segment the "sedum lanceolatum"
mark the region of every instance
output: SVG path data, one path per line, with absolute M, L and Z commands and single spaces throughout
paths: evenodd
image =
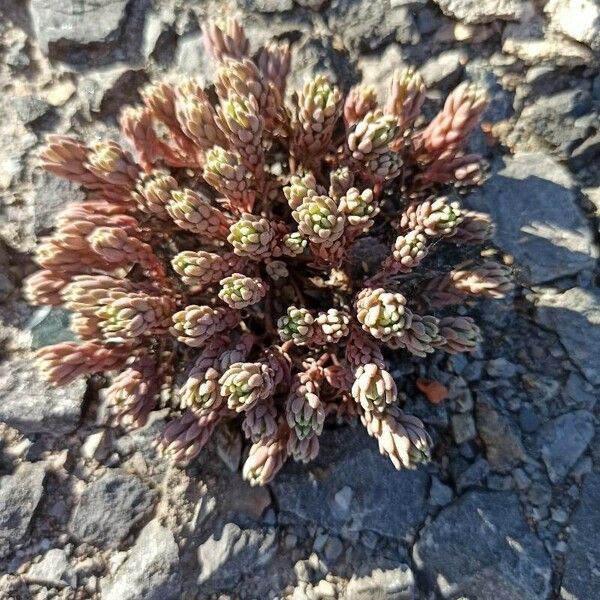
M 501 298 L 511 287 L 508 268 L 492 261 L 447 266 L 458 250 L 483 243 L 492 232 L 489 216 L 459 207 L 461 188 L 482 182 L 482 159 L 465 151 L 466 142 L 487 104 L 485 91 L 465 82 L 449 95 L 440 113 L 427 125 L 421 113 L 426 91 L 420 74 L 411 68 L 398 71 L 391 80 L 387 99 L 382 103 L 371 86 L 355 86 L 346 96 L 326 75 L 318 75 L 292 94 L 285 91 L 291 56 L 286 43 L 268 43 L 252 58 L 244 31 L 235 20 L 222 25 L 208 24 L 205 29 L 206 46 L 217 64 L 215 84 L 204 90 L 194 79 L 155 83 L 142 90 L 143 105 L 124 109 L 119 122 L 128 148 L 110 140 L 88 145 L 71 137 L 52 135 L 40 156 L 45 170 L 80 184 L 87 193 L 85 202 L 70 204 L 58 217 L 54 234 L 40 242 L 35 258 L 41 269 L 26 281 L 26 294 L 34 305 L 61 305 L 72 313 L 71 327 L 79 340 L 41 348 L 36 357 L 47 380 L 61 386 L 79 376 L 106 373 L 112 377 L 104 397 L 117 426 L 143 426 L 152 410 L 169 405 L 173 414 L 158 445 L 171 458 L 186 463 L 197 455 L 220 423 L 229 420 L 238 425 L 250 444 L 242 475 L 252 484 L 267 484 L 289 457 L 304 463 L 316 457 L 325 421 L 359 419 L 397 469 L 410 467 L 428 458 L 432 442 L 421 421 L 399 405 L 396 384 L 384 360 L 384 348 L 423 357 L 438 350 L 452 353 L 473 351 L 482 337 L 473 319 L 451 312 L 472 297 Z M 388 252 L 376 262 L 370 255 L 383 244 Z

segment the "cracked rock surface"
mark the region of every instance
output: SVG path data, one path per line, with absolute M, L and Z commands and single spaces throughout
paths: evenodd
M 491 213 L 497 225 L 493 244 L 514 268 L 519 289 L 511 299 L 482 303 L 474 310 L 485 341 L 475 354 L 411 359 L 399 355 L 392 370 L 399 389 L 434 436 L 433 462 L 414 471 L 396 472 L 361 428 L 332 426 L 323 434 L 321 456 L 309 465 L 288 464 L 267 489 L 250 488 L 228 465 L 238 465 L 241 456 L 225 455 L 215 439 L 189 468 L 173 467 L 151 446 L 166 417 L 158 410 L 143 429 L 127 433 L 110 428 L 98 402 L 97 381 L 79 380 L 60 390 L 46 386 L 31 365 L 32 350 L 72 338 L 62 309 L 28 307 L 21 294 L 21 282 L 34 269 L 30 253 L 64 204 L 82 200 L 80 189 L 39 171 L 35 158 L 48 132 L 57 131 L 99 140 L 116 134 L 116 116 L 123 105 L 136 101 L 137 87 L 156 78 L 184 73 L 209 82 L 214 69 L 201 44 L 205 20 L 222 16 L 230 4 L 215 0 L 0 0 L 0 298 L 0 597 L 15 600 L 332 600 L 429 600 L 436 598 L 483 600 L 593 600 L 600 597 L 600 442 L 598 422 L 600 331 L 599 251 L 600 171 L 600 17 L 595 0 L 384 0 L 231 0 L 231 8 L 240 14 L 254 50 L 272 36 L 290 41 L 294 52 L 289 88 L 298 88 L 306 78 L 324 71 L 346 89 L 361 79 L 381 90 L 396 67 L 419 66 L 432 89 L 423 108 L 428 118 L 439 109 L 446 93 L 465 79 L 486 84 L 492 101 L 470 149 L 485 156 L 490 166 L 488 181 L 464 200 L 469 207 Z M 414 385 L 419 376 L 446 385 L 449 399 L 434 406 Z

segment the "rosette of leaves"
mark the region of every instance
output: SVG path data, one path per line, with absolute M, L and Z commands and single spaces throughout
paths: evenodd
M 125 145 L 112 141 L 89 144 L 73 136 L 51 135 L 40 157 L 45 170 L 81 185 L 87 199 L 69 206 L 58 217 L 54 233 L 41 241 L 34 258 L 41 269 L 27 280 L 26 295 L 34 305 L 62 306 L 71 313 L 72 328 L 79 339 L 40 349 L 38 359 L 43 374 L 57 386 L 83 375 L 106 374 L 112 383 L 104 397 L 116 424 L 126 427 L 142 426 L 153 410 L 168 406 L 173 413 L 158 445 L 166 455 L 185 463 L 198 454 L 221 422 L 228 421 L 247 437 L 250 447 L 242 474 L 254 485 L 269 482 L 288 458 L 308 462 L 319 452 L 319 437 L 329 418 L 359 419 L 397 468 L 408 468 L 429 457 L 430 438 L 420 420 L 410 415 L 410 401 L 399 410 L 395 383 L 382 353 L 387 347 L 404 356 L 473 350 L 482 338 L 474 321 L 452 311 L 474 297 L 500 298 L 512 288 L 508 268 L 488 260 L 477 266 L 472 248 L 486 240 L 492 227 L 488 216 L 460 209 L 462 190 L 481 181 L 483 162 L 464 148 L 486 105 L 486 92 L 465 82 L 449 95 L 440 113 L 428 124 L 420 113 L 426 91 L 419 73 L 411 68 L 394 74 L 387 99 L 378 99 L 373 88 L 357 88 L 346 94 L 323 73 L 296 90 L 285 90 L 291 50 L 278 42 L 254 49 L 236 20 L 223 25 L 207 24 L 205 39 L 210 55 L 217 61 L 215 89 L 208 92 L 194 79 L 154 83 L 141 90 L 143 105 L 126 108 L 119 118 Z M 373 243 L 389 250 L 375 268 L 356 257 Z M 461 260 L 461 249 L 469 252 L 470 264 Z

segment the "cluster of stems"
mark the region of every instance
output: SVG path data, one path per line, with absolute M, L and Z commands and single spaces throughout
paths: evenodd
M 461 209 L 459 198 L 465 187 L 482 181 L 482 160 L 466 151 L 466 142 L 487 104 L 486 93 L 466 82 L 449 95 L 440 113 L 428 124 L 420 113 L 427 94 L 421 75 L 413 68 L 399 70 L 391 80 L 388 98 L 381 102 L 373 88 L 358 85 L 346 94 L 325 75 L 319 75 L 291 93 L 285 90 L 291 53 L 286 43 L 269 43 L 255 53 L 238 22 L 230 20 L 223 25 L 207 24 L 204 31 L 208 52 L 216 63 L 215 89 L 204 90 L 195 79 L 150 84 L 141 91 L 143 105 L 125 108 L 119 120 L 128 148 L 109 140 L 90 145 L 72 137 L 52 135 L 40 156 L 45 170 L 79 184 L 88 196 L 83 202 L 70 205 L 59 215 L 55 232 L 39 244 L 35 258 L 41 270 L 30 277 L 25 290 L 32 304 L 62 306 L 71 313 L 71 327 L 81 342 L 56 344 L 37 352 L 43 374 L 57 386 L 81 376 L 107 372 L 113 379 L 104 397 L 116 423 L 124 427 L 142 426 L 150 413 L 168 402 L 173 414 L 158 447 L 175 460 L 188 462 L 198 454 L 222 421 L 234 420 L 250 445 L 242 474 L 252 485 L 268 483 L 289 457 L 307 463 L 319 453 L 319 438 L 328 420 L 359 420 L 396 468 L 409 468 L 429 457 L 431 440 L 422 422 L 398 405 L 397 386 L 382 353 L 423 357 L 434 352 L 470 352 L 482 338 L 474 321 L 451 310 L 475 297 L 500 298 L 512 288 L 507 268 L 495 262 L 448 264 L 447 256 L 471 250 L 489 238 L 492 226 L 487 215 Z M 389 248 L 375 266 L 355 260 L 356 249 L 367 240 Z

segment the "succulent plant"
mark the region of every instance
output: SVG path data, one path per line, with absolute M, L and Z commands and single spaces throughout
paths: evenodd
M 360 420 L 397 469 L 411 467 L 429 456 L 431 440 L 420 420 L 399 409 L 396 386 L 383 351 L 423 357 L 437 350 L 451 353 L 473 351 L 482 337 L 472 318 L 451 313 L 451 307 L 473 297 L 500 298 L 511 289 L 509 269 L 495 262 L 448 264 L 461 246 L 470 251 L 489 237 L 492 225 L 489 216 L 459 208 L 463 187 L 482 182 L 482 159 L 465 151 L 466 141 L 486 106 L 486 93 L 472 84 L 462 84 L 448 97 L 442 111 L 427 125 L 420 111 L 426 95 L 422 77 L 412 68 L 394 74 L 386 103 L 380 107 L 374 88 L 360 86 L 345 94 L 327 75 L 318 75 L 286 98 L 290 54 L 287 44 L 269 43 L 251 58 L 250 43 L 239 23 L 230 19 L 223 25 L 207 24 L 204 29 L 208 52 L 217 63 L 215 88 L 207 92 L 194 79 L 150 84 L 141 93 L 143 105 L 124 109 L 119 122 L 130 150 L 111 140 L 90 146 L 72 137 L 51 135 L 40 159 L 45 170 L 79 184 L 88 195 L 84 202 L 69 205 L 58 217 L 55 233 L 40 242 L 35 258 L 41 269 L 27 280 L 26 295 L 34 305 L 61 305 L 72 314 L 72 328 L 81 342 L 65 342 L 38 350 L 41 372 L 55 385 L 64 385 L 78 376 L 104 373 L 113 379 L 104 397 L 117 424 L 125 428 L 143 425 L 152 411 L 169 405 L 172 416 L 158 445 L 165 455 L 184 463 L 196 457 L 221 421 L 233 420 L 251 444 L 242 475 L 253 485 L 269 483 L 289 457 L 306 463 L 319 452 L 319 437 L 328 419 Z M 380 261 L 364 254 L 381 246 L 389 249 Z

